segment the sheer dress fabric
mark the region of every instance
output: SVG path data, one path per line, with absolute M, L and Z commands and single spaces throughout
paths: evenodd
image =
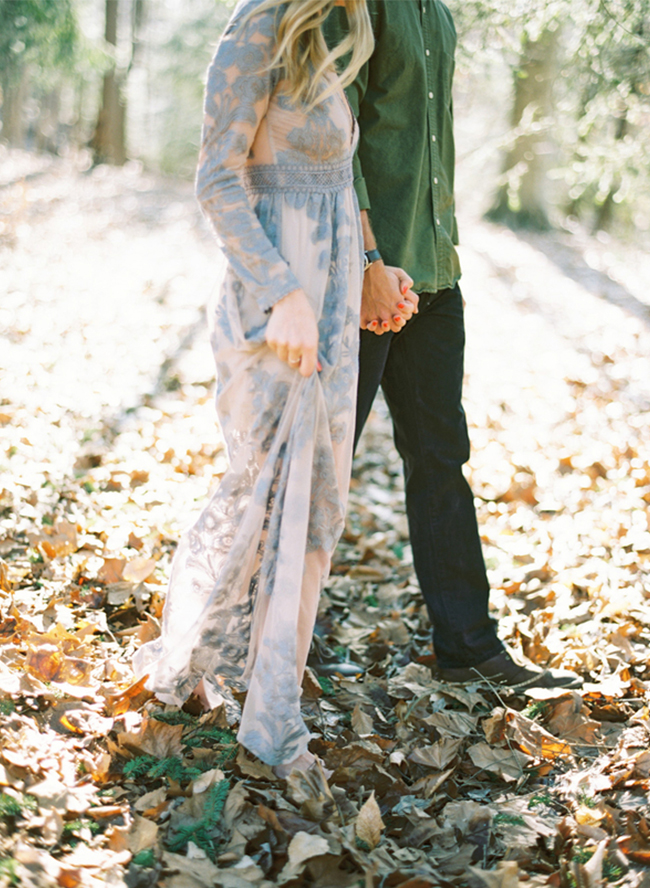
M 181 705 L 202 677 L 212 705 L 225 698 L 233 717 L 240 717 L 239 742 L 271 765 L 289 762 L 306 751 L 310 734 L 300 714 L 301 684 L 313 630 L 320 592 L 329 571 L 330 558 L 343 527 L 351 467 L 358 358 L 358 336 L 362 267 L 362 242 L 357 200 L 352 185 L 352 159 L 358 135 L 348 102 L 340 88 L 310 112 L 288 101 L 277 72 L 265 70 L 275 50 L 277 11 L 257 12 L 261 0 L 240 1 L 221 39 L 208 72 L 202 145 L 197 176 L 197 196 L 228 261 L 212 322 L 211 340 L 217 367 L 217 408 L 231 465 L 195 525 L 182 538 L 174 557 L 159 638 L 140 647 L 132 661 L 137 677 L 149 676 L 145 684 L 163 702 Z M 321 371 L 306 379 L 273 354 L 264 341 L 270 309 L 279 299 L 299 287 L 305 291 L 318 320 Z M 248 690 L 241 715 L 232 691 Z

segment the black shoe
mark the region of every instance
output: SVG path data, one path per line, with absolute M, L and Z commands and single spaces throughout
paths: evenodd
M 583 681 L 578 675 L 572 672 L 558 669 L 542 669 L 529 662 L 525 665 L 518 664 L 507 651 L 503 651 L 495 656 L 475 666 L 470 667 L 439 669 L 440 680 L 450 683 L 460 683 L 464 684 L 484 680 L 493 684 L 519 691 L 535 687 L 576 689 L 582 687 Z

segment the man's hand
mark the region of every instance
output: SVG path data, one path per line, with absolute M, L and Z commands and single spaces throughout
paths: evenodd
M 302 376 L 309 377 L 317 367 L 318 327 L 313 310 L 303 290 L 298 288 L 281 299 L 273 306 L 266 330 L 266 341 L 269 347 L 280 359 L 299 371 Z
M 381 335 L 387 331 L 398 332 L 417 310 L 419 296 L 411 291 L 413 281 L 405 271 L 398 267 L 385 266 L 382 260 L 371 263 L 364 275 L 361 308 L 360 325 L 362 329 L 366 329 Z

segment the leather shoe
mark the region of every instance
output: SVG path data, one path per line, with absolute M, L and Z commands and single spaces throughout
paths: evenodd
M 582 687 L 583 681 L 576 673 L 557 669 L 543 669 L 530 662 L 523 665 L 515 661 L 509 653 L 504 650 L 495 656 L 472 667 L 439 669 L 439 676 L 444 682 L 464 684 L 483 680 L 496 685 L 518 691 L 522 691 L 533 687 L 574 689 Z

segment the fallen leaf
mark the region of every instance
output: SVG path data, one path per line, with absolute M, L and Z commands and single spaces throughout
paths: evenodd
M 531 761 L 531 757 L 516 749 L 504 749 L 491 747 L 486 743 L 478 743 L 468 748 L 467 752 L 475 766 L 480 769 L 489 771 L 498 774 L 504 781 L 513 781 L 519 779 L 524 774 L 524 769 Z
M 369 848 L 373 849 L 379 844 L 381 837 L 381 832 L 384 828 L 384 824 L 381 816 L 380 810 L 375 798 L 374 790 L 363 805 L 355 822 L 355 833 L 359 840 L 366 843 Z
M 150 754 L 162 759 L 167 757 L 180 755 L 182 748 L 181 738 L 183 731 L 183 725 L 170 725 L 152 718 L 147 718 L 141 725 L 139 730 L 134 732 L 122 732 L 118 734 L 117 741 L 120 748 L 128 755 L 135 755 Z
M 416 747 L 408 757 L 409 761 L 442 771 L 456 756 L 463 742 L 462 738 L 446 737 L 432 745 L 424 747 Z
M 156 560 L 142 556 L 133 559 L 124 565 L 122 572 L 122 578 L 126 581 L 135 584 L 146 581 L 151 575 L 156 567 Z

